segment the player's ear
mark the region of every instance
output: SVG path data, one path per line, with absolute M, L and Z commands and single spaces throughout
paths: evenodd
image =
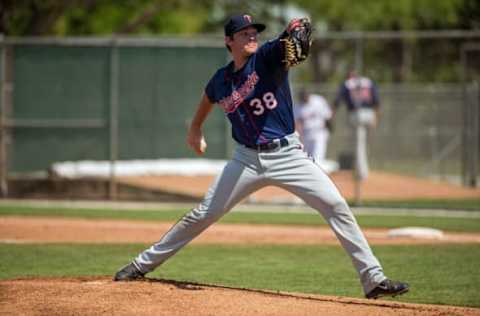
M 231 48 L 230 45 L 233 40 L 233 36 L 225 36 L 224 40 L 226 48 L 231 52 Z

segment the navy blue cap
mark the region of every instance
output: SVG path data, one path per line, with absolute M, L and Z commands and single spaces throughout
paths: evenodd
M 259 23 L 254 23 L 252 17 L 249 15 L 243 14 L 245 15 L 237 15 L 231 16 L 227 22 L 224 27 L 225 35 L 226 36 L 231 36 L 235 33 L 250 26 L 256 28 L 259 33 L 263 31 L 267 27 L 263 24 Z

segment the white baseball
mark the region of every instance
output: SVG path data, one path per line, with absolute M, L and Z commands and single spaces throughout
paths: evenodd
M 200 142 L 200 149 L 202 153 L 204 153 L 207 147 L 207 145 L 205 140 L 202 136 L 202 138 Z

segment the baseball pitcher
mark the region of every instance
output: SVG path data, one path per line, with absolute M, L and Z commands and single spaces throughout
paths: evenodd
M 225 214 L 243 199 L 256 190 L 269 185 L 279 186 L 298 196 L 323 216 L 333 230 L 351 259 L 358 274 L 367 298 L 375 298 L 386 295 L 394 296 L 408 291 L 408 284 L 387 279 L 380 264 L 372 252 L 349 207 L 329 177 L 305 153 L 295 131 L 291 94 L 288 78 L 289 69 L 305 60 L 308 56 L 311 43 L 311 26 L 308 19 L 293 19 L 278 38 L 269 41 L 259 47 L 258 36 L 265 28 L 265 24 L 255 23 L 250 15 L 235 15 L 230 18 L 224 27 L 226 48 L 230 51 L 233 60 L 225 66 L 217 70 L 206 86 L 188 132 L 188 143 L 195 152 L 202 155 L 208 147 L 202 132 L 202 125 L 216 103 L 223 110 L 232 127 L 232 136 L 237 144 L 233 157 L 211 186 L 201 203 L 184 216 L 156 243 L 141 253 L 130 263 L 118 271 L 114 277 L 114 281 L 129 281 L 143 279 L 144 275 L 154 270 Z

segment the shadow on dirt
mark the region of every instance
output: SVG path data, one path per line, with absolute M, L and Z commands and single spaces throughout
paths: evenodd
M 182 290 L 199 291 L 205 288 L 212 288 L 233 290 L 246 292 L 257 293 L 277 297 L 293 298 L 298 299 L 325 302 L 333 302 L 337 303 L 340 302 L 345 304 L 358 305 L 366 305 L 370 306 L 373 305 L 381 307 L 395 308 L 396 307 L 404 309 L 409 307 L 402 303 L 397 303 L 393 302 L 383 303 L 379 301 L 369 300 L 356 298 L 338 297 L 326 297 L 310 296 L 307 294 L 297 293 L 299 294 L 286 293 L 278 291 L 267 290 L 259 289 L 243 288 L 212 284 L 208 284 L 186 281 L 181 281 L 159 278 L 145 278 L 139 282 L 144 282 L 168 284 Z M 411 307 L 411 309 L 418 309 L 418 307 Z

